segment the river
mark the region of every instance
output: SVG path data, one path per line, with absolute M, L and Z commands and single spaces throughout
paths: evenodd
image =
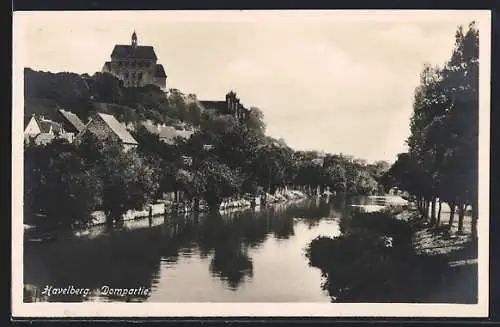
M 274 206 L 223 213 L 219 216 L 215 215 L 159 216 L 150 221 L 146 219 L 127 221 L 120 227 L 95 226 L 84 231 L 58 236 L 55 241 L 44 243 L 24 243 L 24 270 L 25 302 L 42 301 L 74 302 L 89 301 L 168 302 L 331 302 L 328 293 L 322 289 L 323 278 L 319 269 L 310 266 L 304 252 L 311 240 L 320 235 L 334 236 L 340 233 L 338 224 L 352 204 L 373 204 L 374 200 L 366 197 L 337 197 L 327 201 L 323 199 L 309 199 Z M 47 286 L 57 288 L 90 289 L 88 295 L 60 295 L 44 296 L 41 291 Z M 113 288 L 125 288 L 148 289 L 148 294 L 125 296 L 113 296 L 102 291 L 104 285 Z

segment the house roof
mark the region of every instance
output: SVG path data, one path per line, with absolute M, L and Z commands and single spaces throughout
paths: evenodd
M 158 60 L 154 50 L 153 46 L 136 46 L 134 47 L 130 45 L 115 45 L 115 46 L 112 52 L 111 57 L 124 58 L 146 59 L 153 60 Z
M 24 122 L 24 128 L 26 129 L 32 120 L 35 120 L 35 122 L 38 126 L 38 122 L 34 114 L 33 113 L 30 119 L 26 121 L 25 119 Z
M 162 127 L 158 133 L 159 137 L 165 141 L 169 142 L 173 142 L 177 136 L 185 139 L 189 139 L 193 133 L 192 131 L 178 130 L 170 126 L 165 126 L 167 127 Z
M 49 133 L 41 133 L 37 135 L 34 140 L 36 144 L 40 145 L 49 143 L 54 139 L 54 135 Z
M 39 127 L 41 131 L 41 133 L 49 133 L 49 132 L 52 126 L 52 132 L 60 132 L 61 130 L 61 126 L 60 124 L 50 120 L 41 119 L 37 119 L 37 122 Z
M 155 77 L 167 77 L 167 76 L 164 69 L 163 65 L 159 64 L 156 65 L 155 73 Z
M 98 113 L 98 116 L 102 118 L 102 119 L 111 129 L 121 140 L 123 143 L 128 144 L 139 144 L 126 129 L 124 125 L 123 125 L 112 115 L 102 113 Z
M 158 135 L 159 138 L 168 143 L 172 143 L 176 137 L 180 137 L 185 139 L 189 139 L 194 132 L 195 131 L 179 130 L 171 126 L 163 126 L 155 125 L 149 122 L 142 122 L 142 124 L 150 133 Z
M 59 113 L 63 116 L 63 118 L 67 121 L 79 132 L 80 132 L 85 128 L 85 124 L 81 121 L 79 117 L 73 113 L 66 111 L 62 109 L 59 109 Z

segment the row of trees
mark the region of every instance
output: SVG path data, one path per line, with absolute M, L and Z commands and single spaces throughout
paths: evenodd
M 244 123 L 237 121 L 233 116 L 215 114 L 207 112 L 202 115 L 200 129 L 193 134 L 189 140 L 179 139 L 175 146 L 164 145 L 156 136 L 151 134 L 145 129 L 140 129 L 136 135 L 138 140 L 143 140 L 138 150 L 143 156 L 155 156 L 159 153 L 163 153 L 160 159 L 165 170 L 164 176 L 169 176 L 170 191 L 181 190 L 186 191 L 194 198 L 202 197 L 212 206 L 217 207 L 224 198 L 233 196 L 237 197 L 247 193 L 253 194 L 267 192 L 273 194 L 278 190 L 286 187 L 307 190 L 315 190 L 318 186 L 322 192 L 328 186 L 331 191 L 354 194 L 370 194 L 378 191 L 378 181 L 390 165 L 384 162 L 367 163 L 348 156 L 325 154 L 321 154 L 315 151 L 295 151 L 284 142 L 265 135 L 265 126 L 262 113 L 258 108 L 252 108 L 249 120 Z M 186 167 L 181 159 L 182 155 L 190 157 L 193 163 L 191 167 Z M 210 150 L 202 150 L 204 145 L 211 145 Z M 183 174 L 176 174 L 180 169 Z
M 167 144 L 143 127 L 132 133 L 139 144 L 136 150 L 124 152 L 119 144 L 105 140 L 100 141 L 90 135 L 77 144 L 71 144 L 58 140 L 43 146 L 28 144 L 25 148 L 25 207 L 30 217 L 41 213 L 53 222 L 64 226 L 88 223 L 91 211 L 103 210 L 111 223 L 117 220 L 129 209 L 140 209 L 169 192 L 182 191 L 192 200 L 204 199 L 211 209 L 216 209 L 225 198 L 268 192 L 272 194 L 285 187 L 315 191 L 318 186 L 322 191 L 327 187 L 339 193 L 366 194 L 377 192 L 379 178 L 388 167 L 387 163 L 381 162 L 371 165 L 348 156 L 338 155 L 322 155 L 313 151 L 294 151 L 283 141 L 266 136 L 262 113 L 256 108 L 252 108 L 250 117 L 244 124 L 231 116 L 205 112 L 200 118 L 200 128 L 188 139 L 177 138 L 174 144 Z M 192 164 L 187 164 L 185 158 L 191 159 Z
M 386 186 L 397 186 L 408 191 L 414 195 L 420 209 L 427 215 L 430 207 L 430 220 L 439 225 L 440 221 L 442 201 L 448 203 L 451 209 L 449 227 L 453 224 L 455 213 L 458 207 L 458 229 L 462 233 L 465 211 L 468 206 L 472 206 L 472 235 L 476 237 L 477 212 L 478 138 L 478 115 L 479 31 L 473 21 L 466 30 L 461 26 L 457 29 L 455 45 L 450 60 L 442 67 L 425 65 L 420 77 L 420 84 L 415 91 L 413 113 L 411 120 L 411 134 L 407 141 L 409 151 L 399 155 L 397 161 L 383 177 Z M 436 214 L 436 203 L 438 203 L 438 209 Z
M 101 141 L 88 134 L 79 145 L 70 144 L 63 140 L 55 140 L 51 143 L 44 146 L 38 146 L 33 143 L 28 144 L 24 151 L 24 200 L 25 216 L 28 220 L 38 218 L 34 223 L 50 228 L 64 227 L 87 224 L 91 222 L 91 213 L 96 210 L 104 210 L 109 222 L 120 220 L 123 213 L 130 209 L 139 209 L 156 196 L 159 188 L 159 169 L 149 161 L 133 152 L 124 152 L 120 145 L 106 140 Z

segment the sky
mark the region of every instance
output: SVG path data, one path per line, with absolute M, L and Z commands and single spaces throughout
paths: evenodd
M 409 12 L 397 11 L 355 11 L 265 12 L 261 11 L 149 12 L 46 12 L 14 13 L 14 37 L 19 39 L 22 50 L 14 56 L 20 65 L 37 70 L 56 72 L 66 71 L 92 74 L 100 70 L 109 57 L 115 44 L 130 44 L 131 33 L 136 30 L 139 45 L 153 45 L 159 62 L 164 65 L 167 75 L 167 87 L 196 94 L 199 100 L 224 100 L 227 91 L 234 90 L 244 105 L 259 107 L 264 114 L 268 135 L 285 140 L 288 145 L 296 149 L 348 154 L 372 162 L 378 160 L 394 161 L 397 154 L 406 150 L 405 141 L 409 134 L 409 122 L 412 111 L 413 92 L 419 81 L 419 75 L 425 63 L 441 65 L 450 57 L 454 43 L 454 35 L 458 26 L 477 20 L 481 32 L 481 18 L 484 12 L 474 11 Z

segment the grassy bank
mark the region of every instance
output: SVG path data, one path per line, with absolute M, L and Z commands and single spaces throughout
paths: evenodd
M 477 264 L 466 260 L 474 257 L 474 249 L 466 236 L 455 237 L 446 236 L 437 229 L 426 225 L 414 211 L 405 211 L 396 216 L 386 213 L 357 213 L 341 222 L 342 235 L 335 238 L 321 237 L 312 241 L 306 252 L 312 266 L 320 268 L 326 277 L 323 287 L 328 291 L 334 302 L 368 302 L 473 303 L 477 302 Z

